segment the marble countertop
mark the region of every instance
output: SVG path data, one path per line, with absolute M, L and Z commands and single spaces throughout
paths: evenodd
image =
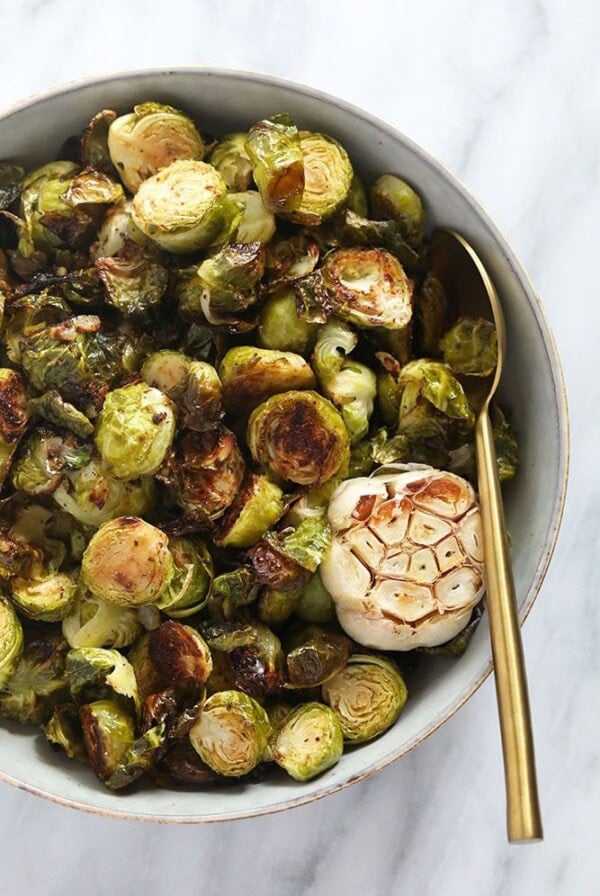
M 33 893 L 61 896 L 83 892 L 124 896 L 142 892 L 225 896 L 236 893 L 390 896 L 394 894 L 444 894 L 448 896 L 588 896 L 598 892 L 596 872 L 600 821 L 600 729 L 591 709 L 599 703 L 598 594 L 594 575 L 598 570 L 600 481 L 596 469 L 600 441 L 598 367 L 600 311 L 595 280 L 600 193 L 600 56 L 600 15 L 594 0 L 508 0 L 501 2 L 431 0 L 427 3 L 287 0 L 182 0 L 166 5 L 134 0 L 107 0 L 93 5 L 80 0 L 23 0 L 2 5 L 2 69 L 0 106 L 69 79 L 100 71 L 166 64 L 199 63 L 261 70 L 299 80 L 351 101 L 388 120 L 449 165 L 476 194 L 516 248 L 543 297 L 564 364 L 571 405 L 573 447 L 570 492 L 559 545 L 541 595 L 524 628 L 536 737 L 546 842 L 530 847 L 510 847 L 505 843 L 503 778 L 493 684 L 489 680 L 458 714 L 416 751 L 372 778 L 328 799 L 275 817 L 198 827 L 161 827 L 113 821 L 68 810 L 0 785 L 0 819 L 3 891 L 17 895 Z

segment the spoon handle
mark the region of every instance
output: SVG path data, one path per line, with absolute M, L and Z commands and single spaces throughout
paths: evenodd
M 484 545 L 487 603 L 505 771 L 508 841 L 514 843 L 541 840 L 543 836 L 538 798 L 532 730 L 524 660 L 518 620 L 516 598 L 507 541 L 501 492 L 496 463 L 496 456 L 490 419 L 486 405 L 478 417 L 475 434 L 477 467 Z

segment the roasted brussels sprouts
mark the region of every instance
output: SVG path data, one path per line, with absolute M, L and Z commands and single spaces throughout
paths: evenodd
M 0 368 L 0 489 L 10 465 L 11 459 L 20 438 L 27 424 L 27 399 L 25 385 L 23 378 L 17 371 L 6 368 Z
M 221 362 L 219 373 L 223 388 L 223 397 L 226 410 L 245 416 L 265 399 L 273 395 L 291 390 L 308 389 L 315 387 L 315 377 L 309 365 L 304 358 L 294 353 L 255 348 L 254 346 L 238 346 L 229 350 Z
M 69 698 L 64 674 L 66 645 L 57 637 L 37 637 L 29 641 L 17 662 L 13 673 L 0 688 L 0 715 L 22 723 L 42 724 L 51 716 L 55 705 Z
M 14 577 L 10 584 L 12 601 L 20 612 L 25 616 L 31 619 L 42 622 L 54 622 L 62 620 L 70 611 L 74 601 L 77 585 L 76 580 L 66 572 L 58 572 L 39 580 Z
M 338 673 L 347 663 L 353 648 L 348 637 L 321 629 L 316 626 L 307 626 L 293 638 L 293 648 L 286 654 L 287 686 L 294 688 L 309 688 L 321 684 Z
M 189 253 L 226 240 L 233 234 L 241 219 L 242 208 L 227 192 L 225 180 L 212 166 L 200 161 L 175 161 L 141 184 L 133 200 L 132 213 L 133 222 L 143 233 L 164 250 L 174 253 Z
M 140 383 L 113 390 L 107 396 L 97 422 L 95 442 L 101 458 L 107 470 L 117 478 L 129 480 L 156 473 L 164 460 L 175 434 L 175 416 L 172 402 L 161 391 Z
M 367 194 L 363 183 L 358 176 L 354 174 L 351 184 L 346 204 L 348 209 L 357 215 L 363 218 L 368 218 L 369 211 Z
M 146 102 L 135 106 L 133 112 L 119 117 L 110 124 L 108 135 L 108 147 L 111 160 L 128 191 L 135 193 L 144 181 L 177 160 L 202 160 L 204 153 L 204 143 L 193 122 L 181 112 L 169 106 L 153 102 Z
M 205 640 L 195 629 L 169 619 L 150 634 L 148 643 L 149 657 L 155 669 L 159 671 L 159 676 L 166 686 L 178 689 L 201 689 L 206 683 L 212 670 L 212 660 L 209 648 Z
M 4 687 L 14 673 L 23 650 L 23 630 L 18 617 L 12 606 L 0 594 L 0 688 Z
M 318 569 L 306 584 L 301 592 L 300 599 L 295 609 L 296 615 L 305 622 L 317 625 L 326 625 L 335 619 L 335 606 L 331 596 L 323 584 L 319 571 Z
M 313 354 L 313 366 L 324 394 L 339 408 L 350 437 L 350 443 L 354 444 L 362 439 L 368 432 L 370 418 L 374 409 L 374 401 L 377 389 L 376 376 L 367 366 L 349 358 L 349 354 L 357 344 L 357 337 L 347 325 L 338 321 L 331 321 L 320 328 Z
M 96 261 L 96 268 L 105 287 L 107 302 L 127 317 L 143 314 L 157 305 L 165 294 L 168 277 L 166 269 L 141 247 L 129 241 L 117 254 L 107 257 L 99 257 Z
M 215 540 L 221 547 L 245 548 L 250 547 L 276 523 L 283 513 L 283 495 L 281 489 L 266 477 L 247 473 L 238 493 L 218 524 Z
M 63 201 L 68 205 L 74 207 L 93 204 L 107 205 L 119 203 L 124 199 L 124 193 L 120 184 L 116 182 L 105 172 L 89 167 L 78 173 L 70 180 L 68 187 L 62 197 Z
M 262 700 L 279 691 L 284 682 L 284 657 L 280 640 L 267 626 L 260 623 L 242 624 L 231 621 L 213 624 L 203 628 L 204 634 L 212 650 L 229 654 L 229 673 L 233 687 L 257 699 Z
M 419 359 L 408 363 L 401 369 L 398 384 L 402 391 L 400 403 L 400 417 L 407 415 L 414 407 L 420 397 L 422 397 L 447 417 L 473 422 L 474 415 L 461 385 L 448 366 L 438 362 Z
M 259 590 L 256 575 L 248 566 L 241 566 L 229 572 L 223 573 L 215 578 L 208 606 L 212 618 L 226 620 L 234 616 L 238 607 L 250 605 L 256 601 Z
M 102 525 L 90 541 L 83 556 L 81 571 L 82 582 L 95 596 L 111 604 L 119 606 L 139 606 L 155 602 L 170 584 L 174 573 L 173 559 L 168 547 L 168 540 L 163 532 L 141 519 L 133 517 L 120 517 Z
M 57 389 L 50 389 L 42 395 L 29 400 L 27 407 L 31 419 L 42 419 L 60 428 L 68 430 L 80 439 L 85 439 L 92 435 L 94 428 L 88 417 L 68 402 L 64 401 Z M 82 449 L 79 453 L 81 458 L 90 456 L 86 449 Z
M 386 731 L 396 720 L 404 707 L 407 697 L 406 685 L 397 667 L 390 659 L 368 654 L 354 654 L 349 660 L 346 666 L 332 678 L 325 682 L 322 687 L 323 699 L 336 712 L 346 742 L 358 743 L 370 740 Z
M 140 246 L 145 246 L 152 241 L 135 225 L 132 219 L 132 202 L 128 200 L 112 206 L 106 211 L 95 240 L 90 249 L 92 259 L 96 261 L 101 258 L 106 258 L 116 256 L 130 243 L 134 243 Z
M 403 236 L 413 248 L 418 249 L 424 238 L 425 221 L 423 206 L 419 195 L 403 180 L 393 174 L 384 174 L 377 179 L 370 190 L 370 203 L 372 212 L 375 218 L 391 219 L 397 222 L 401 227 Z
M 141 377 L 148 385 L 157 389 L 166 395 L 175 400 L 181 395 L 188 377 L 191 363 L 191 359 L 181 352 L 166 349 L 150 354 L 145 360 L 140 371 Z
M 80 445 L 71 435 L 62 435 L 52 429 L 40 428 L 32 431 L 24 443 L 19 456 L 12 469 L 11 479 L 15 489 L 34 495 L 51 494 L 60 484 L 66 472 L 77 469 L 88 461 L 92 451 L 86 446 Z
M 262 591 L 257 603 L 257 613 L 260 620 L 267 625 L 276 628 L 282 625 L 292 614 L 298 608 L 302 593 L 301 589 L 294 591 L 286 591 L 276 587 L 265 587 Z
M 198 719 L 192 727 L 189 737 L 192 745 L 205 763 L 217 773 L 229 777 L 239 777 L 248 773 L 261 762 L 267 746 L 270 730 L 268 717 L 264 709 L 251 697 L 239 691 L 229 690 L 211 695 L 204 705 Z
M 303 354 L 310 349 L 316 337 L 318 327 L 299 318 L 296 311 L 296 296 L 291 286 L 275 290 L 262 305 L 259 318 L 258 335 L 260 345 L 267 349 Z
M 348 435 L 342 419 L 332 404 L 313 391 L 288 391 L 270 398 L 255 409 L 250 417 L 247 437 L 250 450 L 255 461 L 266 465 L 277 475 L 286 480 L 312 487 L 319 486 L 347 466 L 349 455 L 349 444 Z
M 22 167 L 9 161 L 0 161 L 0 210 L 7 210 L 19 196 L 22 186 L 25 173 Z
M 63 198 L 71 180 L 78 173 L 78 166 L 68 161 L 56 161 L 47 164 L 27 174 L 23 181 L 20 197 L 19 219 L 20 218 L 18 251 L 22 257 L 30 257 L 37 251 L 52 253 L 60 246 L 79 247 L 89 241 L 93 236 L 94 222 L 89 215 L 66 204 Z
M 440 341 L 446 328 L 446 321 L 448 309 L 448 301 L 443 287 L 440 280 L 429 270 L 415 296 L 415 315 L 418 326 L 420 353 L 426 357 L 435 358 L 440 355 Z
M 82 133 L 80 140 L 81 160 L 84 165 L 101 171 L 114 172 L 114 168 L 110 156 L 108 146 L 108 134 L 110 126 L 117 116 L 116 111 L 105 109 L 94 115 Z
M 62 623 L 62 633 L 71 648 L 89 647 L 104 648 L 123 648 L 133 643 L 142 631 L 142 626 L 135 608 L 117 606 L 105 602 L 88 591 L 80 589 L 76 596 L 74 606 L 64 617 Z
M 231 200 L 242 209 L 236 232 L 236 240 L 240 243 L 248 243 L 258 241 L 262 243 L 268 243 L 276 232 L 276 220 L 274 214 L 265 207 L 260 193 L 254 190 L 249 190 L 242 192 L 234 192 L 229 194 Z
M 203 287 L 201 299 L 201 307 L 206 319 L 210 321 L 223 315 L 244 311 L 258 299 L 254 286 L 264 273 L 264 249 L 261 242 L 250 242 L 230 243 L 206 258 L 198 267 L 198 275 Z
M 443 354 L 444 362 L 456 374 L 476 376 L 487 376 L 495 371 L 498 359 L 497 342 L 497 335 L 493 322 L 482 319 L 461 318 L 452 328 L 448 330 L 440 341 L 440 348 Z
M 305 233 L 301 232 L 292 236 L 277 240 L 267 247 L 266 260 L 266 269 L 271 285 L 276 284 L 288 283 L 309 274 L 316 268 L 320 253 L 318 242 Z
M 194 360 L 190 362 L 187 376 L 178 402 L 182 410 L 184 427 L 200 430 L 212 425 L 223 416 L 222 393 L 222 385 L 216 369 L 207 362 Z
M 135 740 L 123 754 L 104 782 L 108 790 L 120 790 L 135 781 L 143 774 L 151 769 L 154 764 L 162 755 L 166 747 L 165 725 L 161 724 L 153 727 Z
M 253 165 L 253 176 L 259 190 L 265 207 L 271 211 L 279 213 L 292 211 L 300 206 L 305 185 L 305 171 L 304 158 L 298 129 L 288 114 L 280 114 L 258 122 L 251 127 L 246 142 L 246 148 Z
M 203 542 L 198 539 L 179 537 L 170 539 L 169 546 L 174 564 L 174 574 L 169 584 L 156 602 L 157 607 L 172 618 L 183 618 L 195 614 L 205 606 L 211 589 L 213 577 L 213 563 L 209 551 Z
M 343 753 L 343 736 L 337 716 L 329 707 L 317 702 L 311 702 L 296 707 L 285 720 L 278 734 L 272 749 L 273 758 L 290 776 L 299 781 L 306 781 L 320 774 L 337 763 Z
M 48 741 L 51 745 L 62 749 L 70 759 L 76 759 L 82 761 L 87 761 L 87 754 L 83 740 L 83 733 L 78 710 L 74 704 L 64 703 L 55 706 L 51 716 L 44 726 L 44 732 Z
M 317 226 L 337 211 L 347 202 L 353 177 L 353 170 L 347 154 L 343 147 L 332 138 L 325 135 L 303 131 L 299 135 L 304 164 L 304 187 L 299 205 L 289 212 L 289 218 L 295 222 L 309 226 Z
M 65 471 L 65 475 L 53 494 L 54 501 L 83 525 L 95 528 L 112 519 L 122 516 L 138 516 L 144 514 L 153 503 L 154 489 L 154 482 L 150 477 L 128 480 L 116 479 L 107 472 L 98 459 L 94 457 L 86 465 L 79 469 Z
M 410 322 L 412 314 L 412 301 L 413 285 L 400 263 L 393 255 L 381 249 L 338 249 L 328 256 L 322 269 L 323 281 L 327 291 L 327 308 L 343 320 L 361 327 L 382 327 L 388 329 L 402 329 Z
M 107 779 L 117 767 L 119 762 L 135 739 L 134 723 L 132 717 L 114 700 L 106 699 L 92 702 L 81 707 L 79 713 L 83 739 L 89 762 L 96 775 L 101 779 Z
M 245 464 L 234 434 L 223 426 L 216 424 L 210 429 L 200 432 L 187 431 L 176 444 L 164 475 L 178 504 L 186 511 L 202 513 L 208 519 L 216 519 L 221 516 L 234 500 L 244 477 Z
M 247 133 L 243 132 L 236 132 L 225 136 L 215 145 L 210 154 L 208 161 L 223 177 L 229 190 L 234 192 L 247 191 L 252 183 L 252 162 L 246 149 Z

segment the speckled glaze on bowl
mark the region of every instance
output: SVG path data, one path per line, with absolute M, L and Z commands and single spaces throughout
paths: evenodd
M 508 358 L 500 398 L 512 412 L 523 455 L 521 472 L 505 493 L 508 524 L 513 538 L 513 567 L 522 621 L 526 616 L 541 586 L 557 537 L 565 497 L 568 465 L 568 423 L 564 384 L 553 338 L 536 292 L 508 243 L 468 191 L 437 161 L 393 128 L 352 106 L 314 90 L 265 75 L 205 68 L 186 67 L 110 74 L 68 84 L 18 104 L 0 115 L 0 158 L 16 158 L 28 167 L 54 157 L 65 137 L 78 132 L 94 112 L 107 107 L 126 112 L 134 103 L 149 99 L 166 102 L 189 112 L 206 132 L 217 134 L 246 127 L 253 121 L 279 111 L 288 111 L 303 128 L 330 133 L 347 148 L 359 174 L 368 181 L 381 172 L 395 171 L 414 183 L 424 197 L 429 224 L 443 224 L 462 232 L 480 254 L 499 290 L 506 316 L 509 337 Z M 143 788 L 122 796 L 105 791 L 88 769 L 50 752 L 42 738 L 4 722 L 0 727 L 0 777 L 7 782 L 67 806 L 116 817 L 159 822 L 196 823 L 249 817 L 290 808 L 326 796 L 370 775 L 414 748 L 448 719 L 474 693 L 492 669 L 487 625 L 481 624 L 466 654 L 454 664 L 435 659 L 412 685 L 411 698 L 397 724 L 381 738 L 345 754 L 337 766 L 317 779 L 301 785 L 283 776 L 259 785 L 230 787 L 194 793 Z

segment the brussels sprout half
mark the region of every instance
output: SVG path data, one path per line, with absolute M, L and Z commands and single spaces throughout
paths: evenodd
M 79 589 L 73 608 L 64 617 L 62 623 L 62 633 L 71 648 L 89 647 L 104 648 L 122 648 L 128 646 L 134 642 L 143 629 L 135 608 L 117 606 L 105 602 L 88 591 Z
M 446 332 L 440 342 L 440 348 L 443 354 L 444 363 L 450 367 L 454 373 L 473 376 L 488 376 L 494 372 L 498 361 L 497 334 L 493 322 L 482 319 L 461 318 L 451 329 Z
M 95 442 L 103 462 L 109 472 L 119 479 L 132 479 L 156 473 L 163 461 L 175 434 L 175 416 L 172 403 L 162 392 L 143 383 L 139 383 L 113 390 L 106 397 L 96 427 Z
M 302 355 L 310 349 L 317 335 L 318 325 L 309 323 L 299 318 L 296 309 L 296 297 L 293 288 L 284 286 L 277 289 L 271 294 L 261 306 L 258 330 L 258 338 L 261 346 L 267 349 L 296 353 Z
M 242 192 L 233 192 L 229 194 L 231 200 L 237 204 L 242 210 L 236 233 L 236 240 L 241 243 L 247 243 L 257 241 L 264 243 L 268 243 L 276 232 L 276 220 L 274 215 L 264 204 L 260 193 L 254 190 L 247 190 Z
M 229 777 L 239 777 L 248 773 L 261 762 L 267 746 L 270 730 L 269 719 L 264 709 L 251 697 L 239 691 L 227 690 L 211 695 L 204 705 L 198 719 L 192 727 L 189 736 L 192 745 L 205 763 L 217 773 Z
M 253 346 L 236 346 L 228 351 L 221 362 L 219 373 L 223 388 L 223 396 L 225 407 L 229 412 L 236 412 L 242 416 L 246 416 L 266 398 L 276 394 L 301 389 L 309 389 L 315 386 L 315 378 L 312 370 L 304 358 L 293 353 L 257 348 Z
M 38 635 L 28 642 L 16 665 L 14 672 L 4 684 L 0 686 L 0 716 L 12 719 L 23 724 L 44 724 L 52 714 L 56 705 L 69 699 L 65 673 L 65 662 L 66 646 L 61 639 L 53 635 L 48 636 Z
M 168 548 L 168 539 L 163 532 L 141 519 L 133 517 L 121 517 L 103 524 L 90 541 L 83 555 L 81 574 L 83 584 L 99 599 L 118 606 L 139 606 L 155 602 L 171 582 L 174 570 L 173 558 Z
M 59 572 L 40 580 L 13 577 L 10 584 L 12 601 L 20 612 L 25 616 L 31 619 L 42 622 L 54 622 L 62 620 L 69 612 L 74 602 L 77 587 L 77 583 L 74 577 L 64 572 Z
M 247 473 L 238 493 L 220 521 L 214 537 L 215 543 L 223 547 L 246 548 L 253 544 L 272 527 L 283 514 L 283 494 L 280 488 L 264 476 Z
M 0 489 L 2 486 L 6 475 L 10 466 L 10 462 L 19 440 L 27 424 L 27 398 L 25 384 L 21 374 L 14 370 L 6 368 L 0 368 Z
M 119 762 L 133 742 L 135 737 L 134 723 L 132 718 L 119 704 L 112 700 L 107 699 L 96 701 L 82 706 L 78 712 L 82 729 L 83 739 L 89 762 L 96 775 L 102 780 L 108 778 L 117 767 Z
M 227 135 L 217 142 L 210 154 L 208 161 L 223 177 L 229 190 L 237 192 L 247 191 L 252 183 L 252 162 L 245 147 L 248 136 L 247 132 L 236 132 Z
M 170 539 L 169 546 L 174 564 L 174 573 L 171 580 L 156 602 L 157 607 L 172 618 L 182 618 L 195 614 L 205 606 L 211 590 L 213 577 L 213 564 L 211 556 L 205 544 L 199 539 L 179 537 Z
M 370 190 L 370 202 L 373 216 L 396 221 L 400 225 L 404 237 L 411 246 L 418 248 L 423 240 L 425 228 L 425 220 L 422 202 L 415 190 L 397 176 L 390 174 L 384 174 L 377 179 Z
M 289 212 L 299 207 L 305 184 L 305 174 L 304 159 L 298 130 L 290 116 L 284 113 L 258 122 L 250 128 L 246 143 L 246 148 L 253 165 L 253 176 L 265 206 L 269 210 L 275 212 Z
M 96 259 L 96 268 L 105 287 L 107 302 L 115 308 L 124 316 L 129 317 L 144 314 L 159 303 L 166 291 L 168 278 L 167 270 L 159 263 L 142 247 L 132 242 L 127 242 L 117 254 L 107 257 Z
M 173 253 L 189 253 L 216 243 L 226 241 L 238 226 L 242 213 L 240 205 L 228 194 L 224 179 L 212 166 L 200 161 L 175 161 L 141 184 L 133 200 L 132 217 L 134 224 L 147 236 L 163 249 Z
M 303 131 L 299 135 L 304 164 L 304 187 L 299 205 L 288 213 L 288 217 L 295 222 L 309 226 L 317 226 L 341 208 L 347 201 L 353 177 L 353 170 L 347 154 L 343 147 L 332 138 L 325 135 Z
M 397 719 L 406 703 L 407 691 L 404 681 L 396 665 L 391 660 L 368 654 L 354 654 L 348 661 L 347 666 L 323 684 L 322 690 L 323 698 L 336 713 L 346 742 L 358 743 L 370 740 L 386 731 Z
M 154 491 L 154 483 L 150 477 L 128 480 L 116 479 L 106 471 L 98 458 L 94 457 L 81 469 L 67 470 L 59 485 L 53 492 L 53 498 L 56 503 L 83 525 L 96 528 L 114 518 L 124 516 L 138 516 L 144 514 L 153 503 Z
M 288 391 L 270 398 L 255 409 L 249 420 L 247 438 L 250 450 L 255 461 L 266 465 L 282 479 L 313 487 L 320 485 L 345 468 L 349 458 L 349 443 L 347 431 L 338 412 L 331 403 L 315 392 Z
M 4 598 L 0 596 L 0 688 L 4 687 L 13 674 L 23 650 L 23 632 L 21 624 L 15 610 Z
M 111 160 L 128 190 L 134 194 L 144 181 L 177 160 L 199 160 L 204 156 L 204 143 L 193 122 L 181 112 L 169 106 L 151 102 L 145 102 L 134 107 L 133 111 L 111 122 L 108 133 L 108 148 Z
M 272 754 L 276 763 L 287 771 L 290 776 L 299 781 L 307 781 L 320 774 L 337 763 L 343 753 L 343 737 L 337 715 L 328 707 L 316 702 L 310 702 L 297 707 L 285 720 L 272 747 Z

